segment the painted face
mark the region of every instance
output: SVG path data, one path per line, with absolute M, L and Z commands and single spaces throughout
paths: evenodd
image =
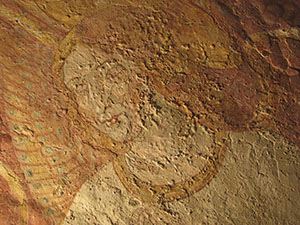
M 120 56 L 106 54 L 95 46 L 91 47 L 79 44 L 74 51 L 67 58 L 64 67 L 64 81 L 67 87 L 75 96 L 79 111 L 86 120 L 100 131 L 107 134 L 116 141 L 127 141 L 133 139 L 126 155 L 127 162 L 138 178 L 145 180 L 150 180 L 157 184 L 180 182 L 183 176 L 187 178 L 197 173 L 202 166 L 204 166 L 211 152 L 210 148 L 212 141 L 209 134 L 201 127 L 195 124 L 182 112 L 174 107 L 161 95 L 154 90 L 150 90 L 144 80 L 138 78 L 137 73 L 138 69 L 133 62 L 127 61 Z M 140 93 L 137 99 L 135 92 Z M 164 168 L 158 165 L 165 165 Z
M 76 49 L 67 57 L 64 67 L 64 81 L 68 89 L 74 93 L 80 113 L 95 127 L 100 131 L 106 133 L 116 141 L 125 141 L 136 136 L 141 130 L 142 124 L 141 119 L 137 112 L 136 103 L 134 100 L 134 91 L 143 89 L 146 90 L 146 87 L 138 80 L 137 75 L 138 69 L 133 62 L 127 61 L 120 56 L 104 54 L 100 49 L 88 47 L 83 45 L 78 45 Z

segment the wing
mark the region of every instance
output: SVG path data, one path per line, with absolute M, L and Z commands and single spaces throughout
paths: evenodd
M 55 89 L 51 79 L 51 61 L 53 48 L 42 43 L 24 31 L 18 28 L 9 25 L 0 20 L 1 27 L 0 42 L 0 70 L 1 78 L 0 82 L 1 102 L 1 115 L 8 132 L 11 137 L 18 163 L 24 174 L 26 186 L 29 188 L 30 196 L 39 206 L 43 217 L 52 224 L 60 224 L 73 200 L 74 196 L 77 191 L 90 175 L 91 171 L 85 156 L 79 153 L 83 147 L 82 140 L 74 135 L 74 130 L 70 121 L 65 114 L 65 110 L 59 104 L 56 100 L 65 96 Z

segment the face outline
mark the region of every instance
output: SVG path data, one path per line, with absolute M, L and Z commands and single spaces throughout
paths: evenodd
M 90 38 L 85 37 L 85 38 L 81 39 L 81 41 L 84 40 L 86 40 L 82 42 L 89 43 L 89 41 L 93 44 L 99 41 L 100 39 L 96 38 L 98 37 L 94 38 L 95 37 L 88 39 Z M 232 112 L 231 114 L 230 108 L 231 108 L 230 104 L 228 104 L 229 112 L 229 117 L 230 117 L 236 112 Z M 116 119 L 111 117 L 113 116 L 111 116 L 107 119 L 110 120 L 106 122 L 110 122 L 112 121 L 109 119 Z M 117 116 L 118 114 L 118 112 L 114 112 L 114 114 L 112 115 Z M 158 89 L 160 87 L 158 86 L 157 88 L 157 86 L 154 88 Z M 253 118 L 251 118 L 244 121 L 249 122 L 247 121 Z M 117 174 L 120 176 L 122 176 L 120 173 Z M 199 187 L 195 188 L 198 190 L 199 190 Z M 106 44 L 110 43 L 109 40 Z M 234 71 L 238 70 L 239 68 L 236 69 L 236 70 L 232 70 Z M 129 175 L 127 174 L 128 175 L 127 178 L 128 177 L 130 177 L 130 173 Z M 237 109 L 240 111 L 239 109 L 242 109 L 240 108 Z M 125 181 L 125 178 L 122 180 Z M 113 135 L 109 135 L 110 137 Z M 105 33 L 104 30 L 103 33 Z M 239 119 L 239 117 L 236 118 Z M 244 128 L 243 126 L 242 130 Z M 130 189 L 130 187 L 127 188 Z M 221 68 L 216 68 L 219 69 Z M 123 139 L 118 139 L 121 140 Z M 159 195 L 158 193 L 157 196 Z M 239 61 L 238 59 L 237 61 Z M 222 67 L 221 69 L 223 69 Z M 217 111 L 216 113 L 218 113 Z M 246 127 L 245 129 L 247 129 Z M 129 140 L 128 138 L 127 140 Z M 122 177 L 126 177 L 124 176 Z
M 107 43 L 101 43 L 97 40 L 95 41 L 86 37 L 82 38 L 80 33 L 77 31 L 81 29 L 80 24 L 63 40 L 60 47 L 62 51 L 58 56 L 60 63 L 58 76 L 62 77 L 62 79 L 58 78 L 58 82 L 67 89 L 72 97 L 72 101 L 74 101 L 80 115 L 79 117 L 83 117 L 88 123 L 88 129 L 92 129 L 94 132 L 105 133 L 112 139 L 117 142 L 121 142 L 125 150 L 121 152 L 117 152 L 113 160 L 115 169 L 121 181 L 130 193 L 132 192 L 130 186 L 124 182 L 123 178 L 130 179 L 132 174 L 127 164 L 124 153 L 128 152 L 128 147 L 130 148 L 130 143 L 136 136 L 128 138 L 123 138 L 127 135 L 117 138 L 113 138 L 113 131 L 110 133 L 103 128 L 101 132 L 98 127 L 90 123 L 98 108 L 94 106 L 89 109 L 84 109 L 84 105 L 89 95 L 89 85 L 91 91 L 92 87 L 88 84 L 87 80 L 92 80 L 100 74 L 97 71 L 101 66 L 105 62 L 109 64 L 113 62 L 127 64 L 131 64 L 130 60 L 131 60 L 135 57 L 125 57 L 126 53 L 122 54 L 122 59 L 117 55 L 118 51 L 118 47 L 114 47 L 113 49 L 104 49 L 101 54 L 105 54 L 109 55 L 107 62 L 105 58 L 98 60 L 92 59 L 92 54 L 88 53 L 93 63 L 87 63 L 87 70 L 95 70 L 83 75 L 84 79 L 79 79 L 78 88 L 83 88 L 79 91 L 73 91 L 78 87 L 74 88 L 75 84 L 68 83 L 75 77 L 70 77 L 65 81 L 65 72 L 66 60 L 71 59 L 73 51 L 75 53 L 78 46 L 84 46 L 84 48 L 101 47 L 104 45 L 108 46 Z M 202 168 L 197 173 L 192 175 L 186 180 L 175 184 L 175 189 L 168 193 L 168 185 L 160 185 L 154 184 L 153 189 L 159 189 L 153 199 L 146 200 L 155 201 L 163 195 L 165 196 L 166 201 L 172 201 L 175 199 L 184 198 L 193 193 L 197 192 L 209 182 L 213 177 L 221 163 L 224 157 L 227 141 L 220 140 L 226 136 L 223 132 L 218 133 L 210 132 L 214 140 L 221 143 L 209 149 L 214 153 L 212 157 L 208 157 Z M 130 88 L 130 92 L 137 92 L 137 94 L 133 94 L 130 99 L 132 100 L 132 106 L 136 106 L 140 102 L 148 98 L 152 93 L 151 88 L 159 93 L 159 86 L 153 85 L 152 81 L 148 82 L 148 75 L 139 76 L 140 71 L 134 73 L 138 76 L 137 80 L 130 80 L 134 84 Z M 112 110 L 112 107 L 106 107 L 107 108 L 111 108 L 111 113 L 108 118 L 104 119 L 108 126 L 111 125 L 112 120 L 116 120 L 119 112 Z M 224 63 L 222 58 L 220 65 L 218 59 L 216 59 L 216 65 L 213 61 L 208 63 L 213 67 L 221 68 Z M 139 193 L 137 192 L 133 195 L 139 195 L 140 199 L 145 199 L 144 195 L 148 197 L 148 193 Z M 185 54 L 184 52 L 189 53 L 184 46 L 184 50 L 178 50 L 177 54 Z M 187 185 L 191 189 L 187 192 L 182 191 Z M 81 106 L 77 103 L 79 98 L 83 102 Z M 181 31 L 176 35 L 181 35 L 188 32 Z M 123 82 L 122 79 L 116 85 L 117 88 Z M 82 97 L 78 97 L 80 92 L 86 93 Z M 104 112 L 105 107 L 100 107 L 100 112 Z M 110 76 L 109 80 L 116 78 L 118 76 Z M 206 44 L 210 49 L 210 45 L 214 50 L 214 45 Z M 182 111 L 173 104 L 172 104 L 175 109 Z M 182 112 L 185 116 L 189 117 L 186 112 Z M 209 21 L 206 23 L 211 23 L 212 20 L 205 18 Z M 224 58 L 228 59 L 227 54 L 227 50 Z M 148 73 L 141 68 L 142 72 L 140 73 Z M 140 60 L 136 65 L 141 66 Z M 147 86 L 143 86 L 143 82 L 146 82 Z M 147 182 L 147 185 L 152 185 L 151 182 Z M 133 64 L 133 70 L 137 69 Z M 87 112 L 93 114 L 87 116 Z M 119 166 L 123 167 L 120 172 Z M 111 93 L 110 88 L 108 88 L 108 92 Z M 138 111 L 137 108 L 131 112 Z M 104 121 L 99 118 L 100 123 Z M 174 71 L 177 73 L 177 66 Z M 166 97 L 165 101 L 170 102 Z M 65 49 L 66 45 L 71 45 Z M 103 82 L 103 76 L 100 80 Z M 135 121 L 138 118 L 133 117 Z M 102 146 L 98 147 L 102 150 Z M 100 33 L 105 33 L 105 30 Z M 180 43 L 175 44 L 180 46 Z M 231 50 L 226 48 L 229 52 Z M 83 70 L 86 68 L 82 66 Z M 217 37 L 221 39 L 223 37 Z M 175 65 L 178 62 L 174 62 Z M 117 72 L 113 74 L 119 74 Z M 142 132 L 144 128 L 142 127 Z
M 136 75 L 138 68 L 131 62 L 126 60 L 120 56 L 105 53 L 96 47 L 78 44 L 76 48 L 66 59 L 64 66 L 64 82 L 67 88 L 73 93 L 78 104 L 78 109 L 81 115 L 93 126 L 99 131 L 107 134 L 116 141 L 121 142 L 125 142 L 137 136 L 141 131 L 142 127 L 142 123 L 137 112 L 139 107 L 137 104 L 142 99 L 137 99 L 136 92 L 150 92 L 143 83 Z

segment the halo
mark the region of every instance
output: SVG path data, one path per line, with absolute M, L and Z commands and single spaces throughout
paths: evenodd
M 116 153 L 113 162 L 115 170 L 121 181 L 128 191 L 140 199 L 145 202 L 166 202 L 187 197 L 200 190 L 208 184 L 216 174 L 224 158 L 228 143 L 227 138 L 227 133 L 223 131 L 210 132 L 213 138 L 214 146 L 205 164 L 196 175 L 194 175 L 182 182 L 171 185 L 153 185 L 137 178 L 130 170 L 125 160 L 126 146 L 127 142 L 114 144 L 110 150 Z M 85 20 L 83 20 L 81 24 L 74 28 L 62 41 L 58 47 L 53 66 L 54 76 L 54 80 L 57 87 L 72 98 L 72 94 L 65 85 L 63 79 L 63 72 L 62 70 L 66 59 L 76 47 L 79 44 L 93 45 L 99 41 L 95 35 L 95 31 L 91 34 L 95 36 L 90 39 L 79 36 L 79 33 L 86 33 Z M 87 126 L 85 122 L 85 128 L 90 136 L 95 136 L 93 139 L 97 142 L 98 137 L 103 136 L 100 131 L 93 129 L 92 126 Z M 101 43 L 105 50 L 118 52 L 118 48 L 123 46 L 113 46 L 110 50 L 110 36 L 105 39 L 107 43 Z M 140 9 L 130 7 L 122 7 L 122 9 L 114 8 L 115 11 L 129 10 L 131 12 L 135 12 Z M 107 26 L 103 21 L 98 20 L 99 27 L 101 28 L 104 33 Z M 135 58 L 133 51 L 128 53 L 130 59 Z M 72 110 L 76 112 L 76 104 L 73 100 Z M 79 118 L 80 116 L 76 113 L 77 120 L 84 121 L 84 118 Z M 137 66 L 142 66 L 141 62 L 137 62 Z M 122 14 L 120 14 L 118 18 L 121 18 Z M 107 135 L 105 137 L 111 140 Z
M 154 185 L 148 182 L 143 181 L 136 177 L 130 170 L 125 158 L 125 154 L 119 155 L 115 157 L 113 161 L 115 170 L 121 181 L 128 191 L 144 202 L 150 202 L 154 203 L 167 202 L 185 198 L 199 191 L 207 185 L 213 178 L 217 173 L 219 168 L 222 164 L 227 148 L 228 141 L 226 132 L 217 132 L 212 134 L 213 136 L 214 148 L 212 153 L 203 167 L 197 174 L 189 178 L 182 182 L 177 183 L 173 185 Z

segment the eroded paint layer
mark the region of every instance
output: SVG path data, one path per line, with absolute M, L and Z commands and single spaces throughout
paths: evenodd
M 209 1 L 126 1 L 112 0 L 89 1 L 83 0 L 65 1 L 14 0 L 0 2 L 0 163 L 1 200 L 0 211 L 9 212 L 0 216 L 0 224 L 62 224 L 71 207 L 76 208 L 79 200 L 73 201 L 84 183 L 105 166 L 119 183 L 103 186 L 111 191 L 132 200 L 120 207 L 126 211 L 125 215 L 118 214 L 119 218 L 106 212 L 100 220 L 128 224 L 175 224 L 181 221 L 185 224 L 197 224 L 192 210 L 199 210 L 192 201 L 206 205 L 199 197 L 203 188 L 210 189 L 209 184 L 218 173 L 224 160 L 229 167 L 241 160 L 251 161 L 250 170 L 256 162 L 259 176 L 269 171 L 258 161 L 259 154 L 276 176 L 269 175 L 277 186 L 291 184 L 291 191 L 287 191 L 288 198 L 296 194 L 298 174 L 293 166 L 286 170 L 285 153 L 292 148 L 293 152 L 286 160 L 296 166 L 297 150 L 300 146 L 299 130 L 300 114 L 300 84 L 299 80 L 300 58 L 299 3 L 295 1 L 225 1 L 221 0 Z M 258 143 L 265 138 L 265 132 L 273 132 L 281 141 L 266 144 L 268 155 L 262 153 L 266 150 Z M 232 146 L 237 145 L 239 134 L 243 141 L 250 145 L 252 150 L 248 155 L 234 151 Z M 247 183 L 252 175 L 231 176 L 223 171 L 220 176 Z M 259 197 L 262 190 L 245 190 L 243 185 L 243 198 Z M 271 216 L 275 209 L 284 219 L 288 215 L 269 202 L 273 210 L 266 210 Z M 282 152 L 275 151 L 273 146 L 282 143 Z M 226 220 L 219 216 L 220 221 L 240 223 L 238 219 Z M 227 150 L 236 157 L 226 161 Z M 292 224 L 297 213 L 292 212 L 289 218 Z M 200 221 L 210 223 L 214 218 L 207 217 Z M 284 174 L 290 174 L 293 180 L 284 178 Z M 184 218 L 181 213 L 187 211 L 189 216 Z M 297 204 L 288 199 L 285 204 Z M 258 132 L 254 139 L 251 132 Z M 217 215 L 221 208 L 215 207 Z M 70 215 L 65 223 L 72 221 Z M 233 167 L 237 172 L 243 169 Z M 261 185 L 259 180 L 251 180 Z M 97 213 L 97 208 L 89 207 Z

